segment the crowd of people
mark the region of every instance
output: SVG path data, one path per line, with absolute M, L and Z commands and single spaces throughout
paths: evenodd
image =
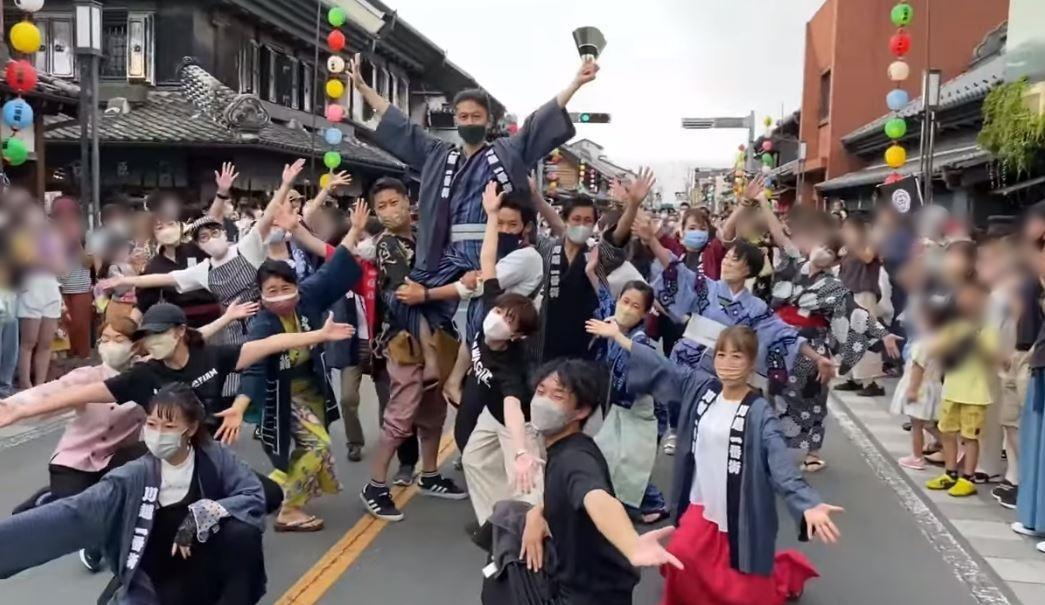
M 630 604 L 639 566 L 662 568 L 665 605 L 780 603 L 799 595 L 817 570 L 799 551 L 775 552 L 778 496 L 784 499 L 801 539 L 839 540 L 838 507 L 824 502 L 804 477 L 827 466 L 823 452 L 829 385 L 868 397 L 883 396 L 886 375 L 901 376 L 890 405 L 911 430 L 911 453 L 897 462 L 910 469 L 943 466 L 927 487 L 965 498 L 990 482 L 999 504 L 1018 511 L 1014 531 L 1045 534 L 1045 339 L 1040 338 L 1045 267 L 1045 205 L 1033 206 L 1019 228 L 1012 221 L 974 231 L 935 206 L 903 213 L 885 203 L 870 213 L 825 212 L 808 205 L 777 212 L 760 178 L 753 178 L 737 203 L 719 214 L 698 206 L 670 214 L 650 210 L 646 200 L 656 180 L 649 169 L 612 187 L 609 210 L 578 194 L 553 207 L 529 177 L 544 157 L 575 134 L 565 105 L 599 70 L 586 60 L 569 86 L 537 110 L 514 136 L 489 139 L 490 101 L 481 91 L 463 91 L 453 102 L 462 146 L 435 139 L 362 81 L 356 62 L 349 69 L 352 83 L 380 117 L 374 140 L 408 165 L 421 181 L 417 200 L 397 178 L 381 178 L 349 209 L 332 195 L 351 179 L 339 173 L 310 201 L 294 189 L 305 161 L 286 165 L 281 185 L 264 208 L 238 215 L 231 202 L 238 174 L 228 162 L 215 171 L 216 197 L 198 217 L 175 195 L 157 191 L 139 211 L 115 202 L 102 207 L 100 227 L 85 234 L 78 202 L 63 196 L 45 208 L 23 190 L 9 189 L 0 200 L 0 284 L 0 427 L 70 411 L 71 419 L 47 467 L 49 483 L 0 523 L 0 576 L 5 577 L 74 551 L 89 569 L 114 574 L 102 601 L 163 604 L 256 603 L 267 589 L 262 534 L 270 514 L 275 532 L 321 532 L 326 522 L 309 511 L 312 500 L 340 492 L 330 426 L 343 420 L 347 460 L 369 459 L 369 480 L 357 491 L 366 513 L 385 521 L 403 521 L 389 486 L 414 484 L 424 496 L 472 502 L 471 539 L 491 553 L 482 600 L 506 604 L 523 592 L 547 604 Z M 438 453 L 450 407 L 464 485 L 439 472 Z M 51 380 L 52 343 L 64 313 L 70 354 L 90 361 Z M 380 409 L 379 441 L 368 450 L 359 410 L 371 383 Z M 256 439 L 272 468 L 251 470 L 229 447 L 243 437 Z M 670 485 L 655 486 L 652 470 L 660 452 L 674 457 Z

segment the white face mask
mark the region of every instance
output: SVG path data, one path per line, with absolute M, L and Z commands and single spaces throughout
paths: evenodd
M 221 259 L 225 256 L 229 249 L 229 244 L 225 233 L 220 234 L 212 237 L 206 242 L 199 244 L 199 247 L 211 257 L 217 259 Z
M 266 245 L 273 245 L 288 241 L 290 237 L 290 233 L 279 227 L 273 227 L 270 231 L 270 233 L 266 241 Z
M 567 239 L 573 243 L 579 245 L 585 244 L 591 236 L 594 230 L 592 226 L 584 226 L 577 225 L 568 227 L 566 234 Z
M 144 346 L 152 358 L 158 360 L 164 360 L 171 356 L 176 348 L 179 341 L 177 335 L 172 332 L 157 334 L 146 336 L 143 340 Z
M 487 341 L 499 341 L 501 342 L 509 340 L 512 334 L 512 330 L 502 315 L 492 310 L 483 321 L 483 330 L 484 336 Z
M 145 426 L 143 429 L 143 441 L 150 453 L 154 456 L 163 460 L 169 460 L 182 450 L 184 432 L 178 433 L 164 432 Z
M 570 423 L 570 419 L 565 411 L 553 401 L 545 396 L 536 395 L 531 399 L 530 423 L 536 430 L 546 436 L 554 435 L 561 432 Z
M 376 245 L 371 237 L 357 244 L 357 255 L 364 260 L 372 262 L 376 257 Z
M 110 368 L 117 370 L 125 369 L 132 357 L 132 344 L 129 342 L 105 342 L 98 345 L 98 351 L 104 365 Z

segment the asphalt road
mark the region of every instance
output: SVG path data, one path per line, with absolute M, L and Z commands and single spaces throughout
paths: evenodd
M 922 533 L 892 490 L 877 477 L 855 447 L 831 420 L 825 454 L 830 466 L 810 479 L 827 501 L 847 508 L 841 520 L 842 543 L 832 548 L 817 544 L 796 545 L 794 526 L 783 510 L 779 548 L 798 547 L 812 559 L 823 577 L 812 582 L 801 602 L 808 605 L 976 605 L 967 588 Z M 479 602 L 483 554 L 465 538 L 464 528 L 472 515 L 470 504 L 415 497 L 405 506 L 405 522 L 370 528 L 368 541 L 349 554 L 352 563 L 341 575 L 333 574 L 333 583 L 317 602 L 344 605 L 456 605 Z M 353 464 L 346 461 L 341 426 L 333 429 L 343 493 L 319 500 L 311 510 L 327 520 L 326 531 L 309 535 L 265 534 L 269 590 L 265 603 L 274 603 L 336 543 L 365 517 L 357 493 L 367 475 L 366 463 Z M 106 574 L 88 575 L 73 555 L 0 582 L 0 603 L 74 604 L 94 602 L 107 580 Z M 46 481 L 46 464 L 59 433 L 51 433 L 0 452 L 0 511 L 5 513 Z M 648 569 L 634 597 L 637 605 L 658 603 L 659 575 Z M 258 469 L 268 468 L 259 445 L 248 437 L 236 447 Z M 376 434 L 376 404 L 371 386 L 364 384 L 363 423 Z M 669 458 L 662 459 L 656 476 L 665 489 Z

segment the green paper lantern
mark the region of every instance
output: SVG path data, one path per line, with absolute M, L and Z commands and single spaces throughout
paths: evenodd
M 2 154 L 4 159 L 12 166 L 18 166 L 23 164 L 27 161 L 29 152 L 27 146 L 22 140 L 13 137 L 5 140 L 2 146 Z
M 323 160 L 326 167 L 333 170 L 339 167 L 342 161 L 342 158 L 340 153 L 336 151 L 329 151 L 324 154 Z
M 891 13 L 891 19 L 893 24 L 898 27 L 904 27 L 910 24 L 913 18 L 913 8 L 905 2 L 901 2 L 893 7 Z
M 347 22 L 347 14 L 341 7 L 335 6 L 330 8 L 327 16 L 329 24 L 333 27 L 341 27 Z
M 775 159 L 773 155 L 769 153 L 765 153 L 761 155 L 761 160 L 763 165 L 771 168 L 775 167 Z
M 902 118 L 896 117 L 887 121 L 884 128 L 886 135 L 891 139 L 896 140 L 902 138 L 907 132 L 907 126 L 905 120 Z

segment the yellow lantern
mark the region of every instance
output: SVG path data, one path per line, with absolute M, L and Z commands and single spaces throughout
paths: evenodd
M 903 166 L 907 160 L 907 155 L 904 147 L 897 145 L 892 145 L 885 151 L 885 160 L 887 165 L 892 168 L 897 169 Z
M 38 28 L 30 21 L 21 21 L 13 26 L 10 31 L 10 41 L 13 48 L 19 52 L 29 54 L 39 52 L 41 44 L 41 34 Z
M 319 180 L 319 184 L 322 189 L 328 188 L 331 177 L 331 174 L 327 173 L 320 176 Z
M 327 82 L 325 89 L 328 96 L 333 99 L 339 99 L 344 93 L 345 89 L 344 85 L 340 80 L 332 79 Z

